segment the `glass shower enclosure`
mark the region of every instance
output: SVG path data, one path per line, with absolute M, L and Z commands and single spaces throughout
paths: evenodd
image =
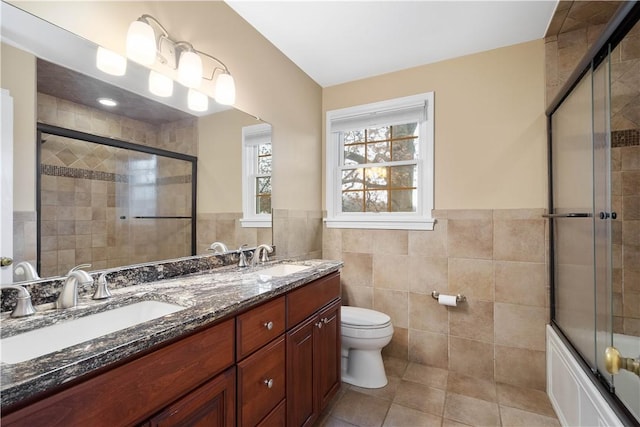
M 552 291 L 552 323 L 564 336 L 592 373 L 609 391 L 624 413 L 640 422 L 640 291 L 640 51 L 640 26 L 637 15 L 622 26 L 619 33 L 611 35 L 577 77 L 565 97 L 548 111 L 550 186 L 550 263 Z
M 189 156 L 47 125 L 39 124 L 38 129 L 39 144 L 38 235 L 38 270 L 43 277 L 65 275 L 73 266 L 91 263 L 91 270 L 97 270 L 195 255 L 195 197 L 196 157 Z

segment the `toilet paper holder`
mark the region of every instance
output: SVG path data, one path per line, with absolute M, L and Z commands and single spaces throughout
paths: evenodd
M 458 303 L 465 302 L 467 297 L 461 294 L 457 294 L 456 297 L 456 302 Z M 440 293 L 439 292 L 434 290 L 431 294 L 432 298 L 436 299 L 437 301 L 440 295 Z

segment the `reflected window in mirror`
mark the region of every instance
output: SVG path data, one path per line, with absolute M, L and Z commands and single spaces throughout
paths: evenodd
M 243 127 L 242 131 L 243 163 L 243 218 L 241 222 L 243 227 L 271 227 L 271 180 L 272 164 L 271 125 L 265 123 L 261 124 Z

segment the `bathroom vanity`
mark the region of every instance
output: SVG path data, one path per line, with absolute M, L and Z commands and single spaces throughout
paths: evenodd
M 315 260 L 295 263 L 305 269 L 288 270 L 288 264 L 277 263 L 249 270 L 225 267 L 207 272 L 114 290 L 112 301 L 102 303 L 85 301 L 65 317 L 86 315 L 86 310 L 108 310 L 140 300 L 160 300 L 184 306 L 180 311 L 49 354 L 22 362 L 2 365 L 2 424 L 6 426 L 139 425 L 147 426 L 170 425 L 240 426 L 311 425 L 340 387 L 340 262 Z M 15 319 L 3 318 L 2 338 L 46 320 L 46 312 L 29 318 Z

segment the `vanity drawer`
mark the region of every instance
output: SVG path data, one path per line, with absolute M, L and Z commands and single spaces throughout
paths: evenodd
M 237 360 L 241 360 L 273 339 L 282 334 L 285 330 L 285 297 L 282 296 L 236 317 Z
M 238 364 L 238 420 L 240 426 L 254 426 L 275 408 L 285 398 L 285 344 L 284 335 Z
M 339 273 L 333 273 L 308 284 L 287 294 L 287 328 L 291 328 L 299 323 L 333 300 L 341 296 L 340 283 L 340 277 Z

